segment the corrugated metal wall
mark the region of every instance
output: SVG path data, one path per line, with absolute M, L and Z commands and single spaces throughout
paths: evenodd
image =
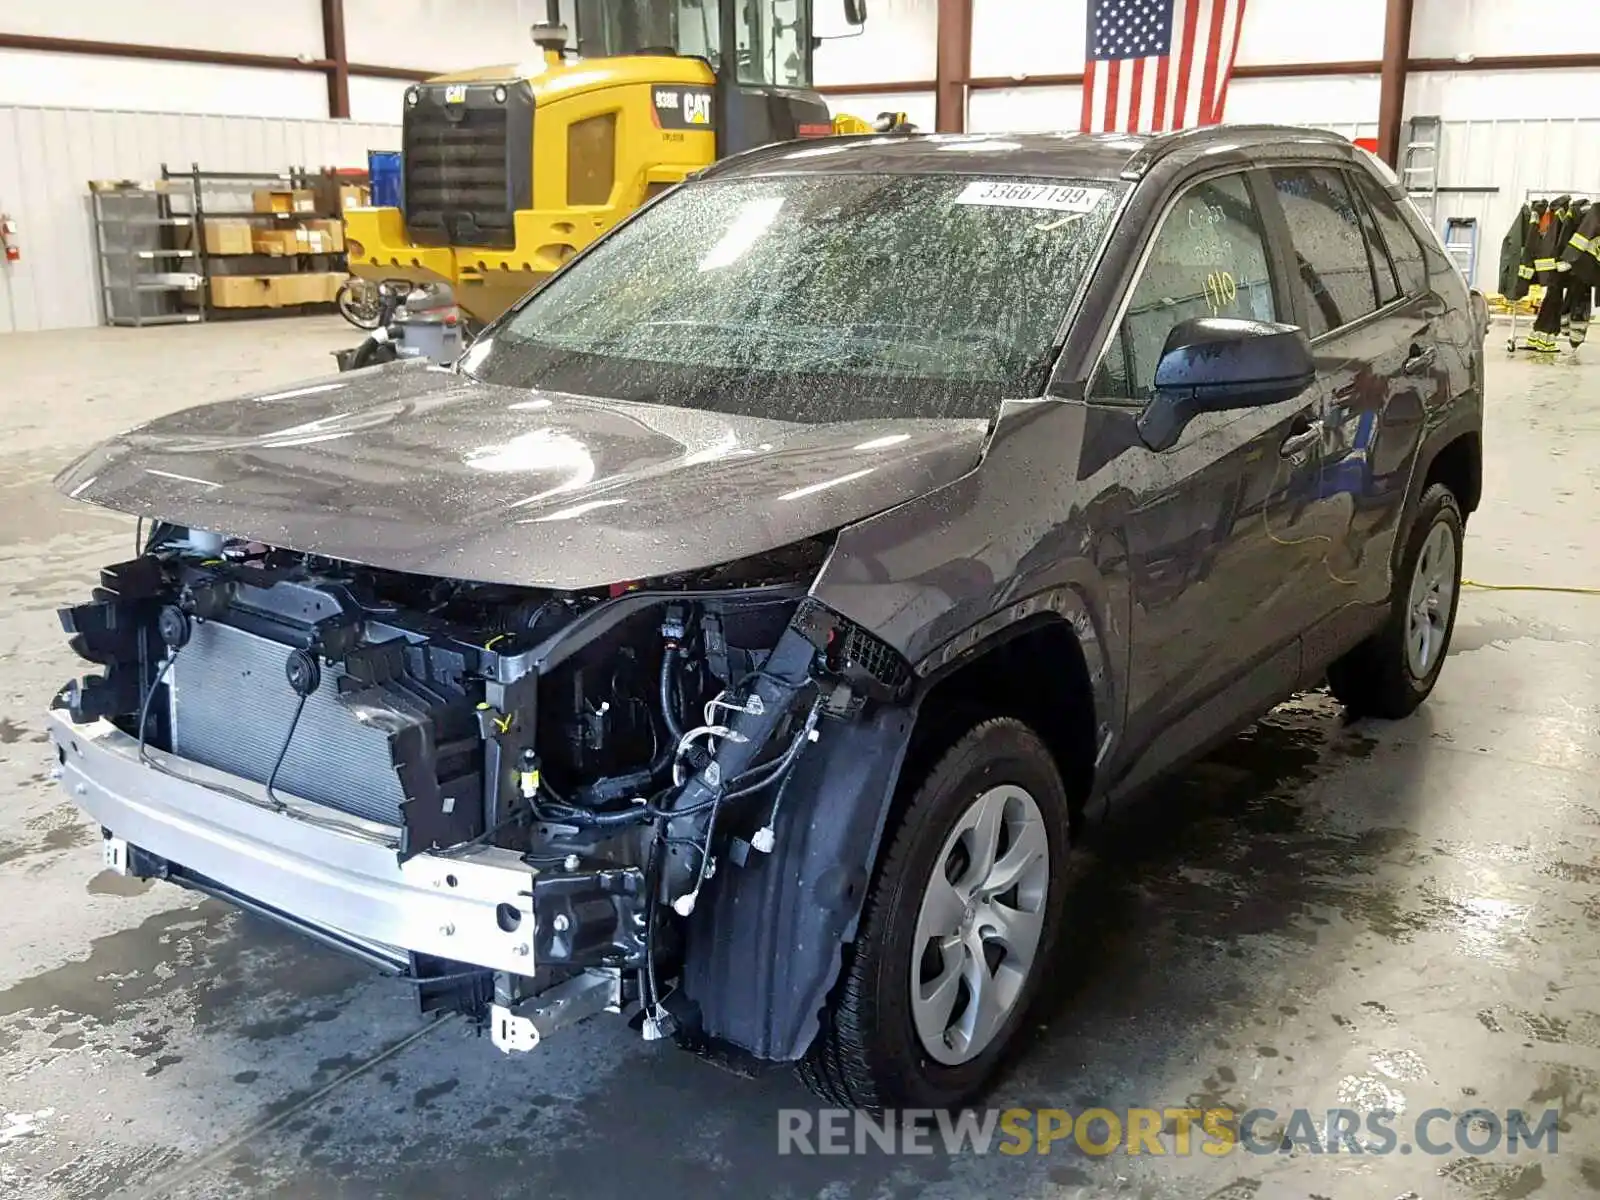
M 400 126 L 323 121 L 0 106 L 0 209 L 18 221 L 22 261 L 0 268 L 0 332 L 93 326 L 102 320 L 87 183 L 91 179 L 158 179 L 161 163 L 181 169 L 196 161 L 206 170 L 272 172 L 300 165 L 313 169 L 325 166 L 365 167 L 367 149 L 398 149 Z
M 1566 119 L 1444 122 L 1440 180 L 1443 186 L 1495 187 L 1497 192 L 1478 194 L 1441 193 L 1439 211 L 1441 225 L 1447 217 L 1476 218 L 1479 234 L 1474 285 L 1485 291 L 1497 291 L 1499 245 L 1530 189 L 1540 193 L 1571 191 L 1589 193 L 1592 199 L 1600 200 L 1600 118 L 1570 118 Z

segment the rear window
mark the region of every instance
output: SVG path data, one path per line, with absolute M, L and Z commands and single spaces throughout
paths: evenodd
M 622 227 L 528 298 L 470 351 L 463 368 L 486 381 L 784 420 L 817 423 L 887 417 L 971 418 L 991 416 L 1000 398 L 1041 394 L 1061 327 L 1126 186 L 1106 181 L 835 174 L 702 181 L 679 190 Z
M 1373 213 L 1397 272 L 1401 291 L 1411 297 L 1428 289 L 1427 273 L 1420 243 L 1395 202 L 1368 173 L 1359 170 L 1356 174 L 1357 182 Z
M 1365 317 L 1379 306 L 1360 213 L 1343 172 L 1334 168 L 1274 168 L 1271 173 L 1287 222 L 1295 257 L 1291 271 L 1306 311 L 1306 331 L 1312 338 Z

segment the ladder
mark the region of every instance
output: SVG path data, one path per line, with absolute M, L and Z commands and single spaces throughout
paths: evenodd
M 1469 287 L 1474 286 L 1477 257 L 1478 229 L 1476 218 L 1468 217 L 1451 217 L 1446 219 L 1443 240 L 1446 252 L 1460 271 Z
M 1439 184 L 1442 142 L 1442 123 L 1439 117 L 1414 117 L 1409 121 L 1402 162 L 1401 177 L 1412 199 L 1431 227 L 1438 227 Z

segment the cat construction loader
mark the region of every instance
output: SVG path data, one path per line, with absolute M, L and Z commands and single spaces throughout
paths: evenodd
M 824 99 L 812 88 L 813 0 L 550 0 L 547 22 L 533 27 L 535 61 L 448 74 L 408 87 L 403 101 L 403 207 L 354 208 L 346 213 L 349 269 L 365 278 L 449 285 L 460 308 L 474 324 L 490 321 L 550 273 L 644 203 L 722 157 L 774 141 L 910 128 L 903 113 L 882 114 L 876 122 L 848 116 L 831 117 Z M 842 0 L 846 22 L 857 27 L 866 20 L 865 0 Z

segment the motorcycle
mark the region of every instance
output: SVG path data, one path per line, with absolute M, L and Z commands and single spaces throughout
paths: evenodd
M 382 322 L 385 294 L 403 286 L 408 289 L 412 285 L 398 281 L 377 282 L 356 276 L 349 276 L 340 287 L 335 300 L 339 312 L 353 326 L 366 330 L 377 329 Z

